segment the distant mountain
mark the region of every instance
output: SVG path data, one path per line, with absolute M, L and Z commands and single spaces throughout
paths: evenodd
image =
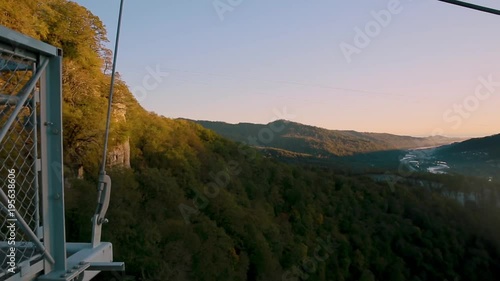
M 222 122 L 204 121 L 194 121 L 206 128 L 234 141 L 243 142 L 261 148 L 272 150 L 274 154 L 287 155 L 291 157 L 300 157 L 325 158 L 349 156 L 382 151 L 412 149 L 416 148 L 438 146 L 452 143 L 460 140 L 440 136 L 432 137 L 419 137 L 403 136 L 381 133 L 365 133 L 347 130 L 331 130 L 283 120 L 278 120 L 267 124 L 257 124 L 247 123 L 231 124 Z
M 500 134 L 481 138 L 476 138 L 465 141 L 444 146 L 437 149 L 436 150 L 435 154 L 439 159 L 447 162 L 451 169 L 463 174 L 492 177 L 500 177 Z
M 489 160 L 496 159 L 500 158 L 500 134 L 490 136 L 481 138 L 476 138 L 465 141 L 444 146 L 440 149 L 440 153 L 444 154 L 453 155 L 467 155 L 467 159 L 479 159 L 483 160 L 485 159 Z

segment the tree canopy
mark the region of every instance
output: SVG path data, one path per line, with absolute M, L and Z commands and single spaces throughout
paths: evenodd
M 144 110 L 134 98 L 123 81 L 118 81 L 116 101 L 127 106 L 126 124 L 113 123 L 113 145 L 130 139 L 131 168 L 116 167 L 110 170 L 113 188 L 108 216 L 110 223 L 104 227 L 104 239 L 114 244 L 115 260 L 126 262 L 128 279 L 133 280 L 249 280 L 367 280 L 415 280 L 496 280 L 500 274 L 500 259 L 499 244 L 492 234 L 499 230 L 499 218 L 492 215 L 499 210 L 488 205 L 478 208 L 466 208 L 451 199 L 431 191 L 398 183 L 394 189 L 368 178 L 325 168 L 283 164 L 262 155 L 255 149 L 232 142 L 190 121 L 169 119 Z M 62 48 L 65 54 L 63 79 L 65 167 L 82 166 L 87 172 L 82 180 L 69 173 L 66 194 L 67 237 L 69 241 L 89 241 L 91 234 L 90 220 L 96 204 L 97 168 L 107 100 L 109 52 L 105 47 L 106 32 L 101 20 L 84 8 L 68 0 L 5 0 L 0 2 L 0 24 Z M 97 277 L 108 281 L 110 277 L 103 273 Z

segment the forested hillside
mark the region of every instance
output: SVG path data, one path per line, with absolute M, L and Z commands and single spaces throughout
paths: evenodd
M 500 134 L 481 138 L 476 138 L 472 139 L 462 142 L 442 147 L 439 151 L 440 154 L 470 154 L 471 158 L 475 154 L 478 158 L 482 158 L 486 160 L 495 160 L 500 159 L 500 146 L 498 145 L 500 142 Z
M 425 190 L 373 181 L 369 178 L 322 168 L 283 164 L 263 156 L 255 149 L 226 139 L 190 121 L 169 119 L 146 111 L 136 101 L 123 81 L 118 81 L 115 103 L 126 109 L 125 118 L 115 118 L 112 127 L 112 148 L 127 142 L 130 146 L 130 165 L 116 165 L 108 169 L 113 182 L 112 196 L 103 239 L 113 243 L 116 260 L 126 262 L 128 280 L 194 280 L 198 281 L 269 280 L 385 280 L 389 281 L 458 280 L 497 280 L 500 275 L 500 244 L 495 235 L 500 233 L 500 221 L 489 207 L 466 209 L 454 201 Z M 100 20 L 83 7 L 67 0 L 2 0 L 0 4 L 0 24 L 19 31 L 64 49 L 64 127 L 67 237 L 69 241 L 90 241 L 91 231 L 90 219 L 96 204 L 97 170 L 101 148 L 109 75 L 110 52 L 102 46 L 106 39 L 106 32 Z M 110 274 L 102 273 L 99 280 L 111 280 Z
M 306 125 L 286 120 L 278 120 L 267 124 L 259 124 L 245 123 L 231 124 L 222 122 L 202 121 L 195 121 L 204 127 L 213 130 L 219 134 L 232 140 L 239 142 L 244 142 L 253 146 L 267 148 L 283 150 L 289 153 L 318 158 L 350 156 L 357 154 L 393 150 L 411 149 L 425 147 L 437 146 L 451 143 L 460 140 L 441 136 L 425 137 L 416 137 L 379 133 L 366 133 L 354 131 L 340 130 L 330 130 L 313 126 Z
M 500 181 L 500 134 L 491 136 L 471 139 L 466 141 L 441 147 L 435 151 L 436 157 L 447 162 L 451 169 L 456 172 L 461 174 L 477 176 L 488 178 L 491 180 Z

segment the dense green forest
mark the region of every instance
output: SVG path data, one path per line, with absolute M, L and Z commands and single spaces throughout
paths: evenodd
M 429 190 L 408 186 L 402 181 L 393 185 L 373 180 L 369 177 L 321 167 L 285 164 L 265 156 L 255 149 L 226 139 L 190 121 L 169 119 L 144 110 L 134 98 L 123 81 L 118 81 L 115 104 L 126 106 L 126 121 L 115 121 L 112 125 L 112 147 L 130 141 L 130 167 L 115 166 L 108 169 L 113 182 L 112 197 L 103 239 L 113 243 L 115 260 L 126 262 L 128 280 L 232 280 L 385 280 L 389 281 L 416 280 L 497 280 L 500 275 L 500 243 L 495 234 L 500 234 L 498 209 L 489 205 L 467 208 L 450 199 Z M 105 48 L 106 31 L 100 20 L 78 4 L 64 0 L 2 0 L 0 4 L 0 24 L 62 48 L 64 52 L 64 130 L 66 190 L 67 241 L 90 241 L 91 231 L 90 219 L 95 208 L 99 153 L 101 149 L 109 77 L 110 51 Z M 99 280 L 111 280 L 109 273 L 100 273 Z

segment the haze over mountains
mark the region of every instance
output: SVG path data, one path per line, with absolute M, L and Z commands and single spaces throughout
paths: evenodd
M 403 136 L 383 133 L 368 133 L 349 130 L 331 130 L 284 120 L 279 120 L 266 124 L 259 124 L 245 123 L 231 124 L 223 122 L 205 121 L 193 121 L 233 141 L 245 143 L 260 149 L 263 154 L 284 162 L 303 164 L 318 164 L 343 169 L 347 168 L 359 172 L 390 170 L 398 169 L 401 165 L 409 167 L 412 171 L 437 173 L 452 173 L 497 180 L 500 169 L 500 135 L 486 137 L 467 140 L 440 136 L 426 137 Z
M 109 222 L 103 229 L 103 240 L 113 243 L 113 258 L 126 264 L 126 280 L 247 281 L 285 280 L 402 281 L 464 280 L 471 281 L 497 281 L 500 274 L 500 218 L 497 214 L 500 206 L 500 182 L 450 174 L 402 173 L 398 166 L 407 149 L 449 144 L 457 140 L 439 137 L 425 138 L 345 131 L 333 131 L 282 120 L 263 125 L 246 123 L 234 125 L 219 122 L 175 120 L 159 116 L 142 107 L 124 81 L 117 77 L 114 111 L 111 127 L 108 170 L 113 186 L 107 218 Z M 107 41 L 104 25 L 89 11 L 74 2 L 63 0 L 12 0 L 0 2 L 0 24 L 64 49 L 63 80 L 64 199 L 67 241 L 84 242 L 92 238 L 90 219 L 95 211 L 100 157 L 102 152 L 109 73 L 103 70 L 109 58 L 103 44 Z M 499 136 L 443 146 L 442 157 L 479 157 L 473 164 L 492 160 L 484 157 L 497 157 Z M 375 168 L 385 167 L 381 172 L 354 173 L 348 170 L 353 163 Z M 113 280 L 112 275 L 104 272 L 92 280 Z M 269 156 L 275 156 L 280 160 L 294 161 L 293 165 L 276 161 Z M 315 163 L 336 163 L 335 167 L 311 165 Z M 259 149 L 238 144 L 233 141 L 244 142 Z

